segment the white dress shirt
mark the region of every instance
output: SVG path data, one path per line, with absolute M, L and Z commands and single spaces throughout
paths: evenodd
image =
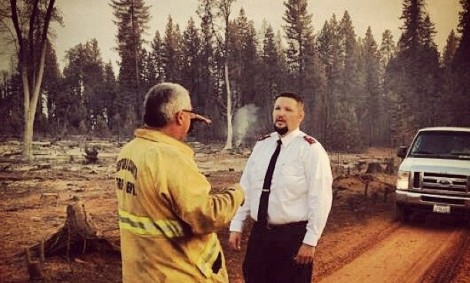
M 273 174 L 268 207 L 268 224 L 284 224 L 301 221 L 308 221 L 306 234 L 303 240 L 305 244 L 316 246 L 325 226 L 332 204 L 332 175 L 329 158 L 321 144 L 298 129 L 281 138 L 282 142 L 281 150 Z M 241 185 L 245 191 L 245 202 L 238 210 L 231 223 L 230 230 L 241 232 L 245 221 L 249 214 L 253 220 L 257 220 L 258 209 L 264 178 L 272 155 L 275 150 L 279 136 L 275 131 L 267 137 L 257 142 L 248 160 L 240 181 Z

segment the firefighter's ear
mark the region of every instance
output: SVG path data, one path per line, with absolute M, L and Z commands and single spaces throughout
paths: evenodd
M 178 111 L 175 115 L 175 121 L 178 125 L 182 125 L 184 122 L 184 112 L 182 111 Z

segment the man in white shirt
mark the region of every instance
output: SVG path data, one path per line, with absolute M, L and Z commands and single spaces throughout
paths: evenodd
M 313 138 L 300 131 L 299 127 L 304 117 L 304 104 L 300 96 L 294 93 L 286 92 L 277 95 L 272 115 L 275 132 L 258 140 L 243 172 L 240 183 L 245 192 L 245 202 L 238 210 L 231 222 L 229 244 L 234 250 L 240 250 L 241 236 L 244 223 L 249 215 L 254 221 L 243 265 L 243 272 L 246 283 L 281 282 L 311 282 L 315 250 L 327 221 L 332 202 L 332 176 L 329 158 L 321 144 Z

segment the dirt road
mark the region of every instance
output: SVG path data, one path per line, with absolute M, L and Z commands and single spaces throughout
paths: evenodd
M 378 237 L 376 242 L 370 242 L 367 250 L 356 257 L 343 259 L 342 266 L 324 278 L 320 282 L 397 282 L 449 282 L 463 255 L 464 248 L 468 239 L 468 230 L 460 225 L 429 225 L 425 226 L 409 225 L 401 225 L 397 223 L 388 229 L 389 234 L 382 239 Z

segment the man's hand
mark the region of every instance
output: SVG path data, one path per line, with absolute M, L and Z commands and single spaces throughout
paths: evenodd
M 242 233 L 240 232 L 230 232 L 229 240 L 229 244 L 231 248 L 237 251 L 240 251 L 241 249 L 241 243 Z
M 313 263 L 315 251 L 316 246 L 311 246 L 306 244 L 302 244 L 299 249 L 299 250 L 297 254 L 294 258 L 294 261 L 299 264 L 306 264 Z

